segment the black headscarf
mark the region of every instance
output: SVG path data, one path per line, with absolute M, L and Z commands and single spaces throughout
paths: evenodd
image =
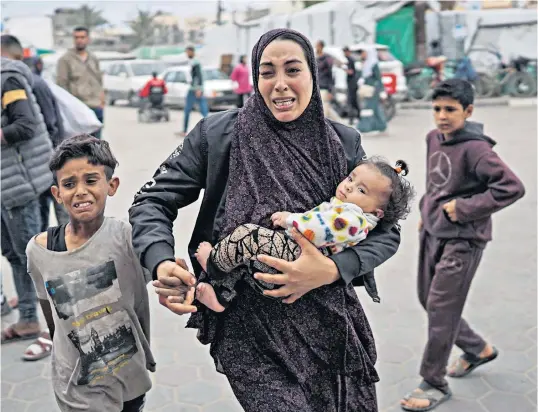
M 270 227 L 270 216 L 278 211 L 301 212 L 312 208 L 333 196 L 337 186 L 346 173 L 346 160 L 344 151 L 336 132 L 324 116 L 318 85 L 316 60 L 312 46 L 306 37 L 295 31 L 287 29 L 275 29 L 264 34 L 253 48 L 252 55 L 252 69 L 255 93 L 240 111 L 235 124 L 231 145 L 229 176 L 225 212 L 220 233 L 221 237 L 228 234 L 241 224 L 252 223 Z M 264 49 L 273 41 L 283 35 L 295 41 L 305 49 L 307 62 L 313 79 L 313 93 L 309 104 L 300 117 L 292 122 L 281 122 L 276 119 L 266 105 L 258 89 L 259 66 Z

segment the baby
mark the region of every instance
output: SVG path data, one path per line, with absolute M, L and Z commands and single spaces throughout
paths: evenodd
M 381 219 L 390 226 L 407 216 L 414 193 L 412 186 L 402 177 L 408 174 L 407 164 L 399 159 L 394 168 L 381 158 L 370 158 L 359 163 L 351 173 L 338 186 L 334 197 L 305 213 L 276 212 L 271 217 L 274 226 L 287 230 L 273 230 L 253 224 L 241 225 L 214 246 L 207 242 L 201 242 L 195 256 L 209 279 L 209 283 L 201 280 L 196 289 L 197 300 L 215 312 L 222 312 L 236 294 L 227 277 L 232 270 L 243 265 L 251 268 L 258 254 L 263 254 L 290 261 L 296 260 L 300 254 L 300 248 L 288 233 L 294 227 L 326 255 L 337 253 L 362 241 Z M 266 284 L 267 289 L 275 286 Z

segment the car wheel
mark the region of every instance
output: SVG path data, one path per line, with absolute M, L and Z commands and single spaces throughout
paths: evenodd
M 107 101 L 108 105 L 113 106 L 115 103 L 115 99 L 113 98 L 111 93 L 107 91 L 105 91 L 105 95 L 107 96 Z
M 130 91 L 128 97 L 129 105 L 132 107 L 134 107 L 138 105 L 138 99 L 136 94 L 134 91 Z

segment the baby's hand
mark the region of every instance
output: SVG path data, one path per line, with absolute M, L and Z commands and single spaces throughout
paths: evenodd
M 274 226 L 279 227 L 285 228 L 287 227 L 286 222 L 287 218 L 292 214 L 289 212 L 283 211 L 281 212 L 277 212 L 272 215 L 271 218 L 272 221 Z

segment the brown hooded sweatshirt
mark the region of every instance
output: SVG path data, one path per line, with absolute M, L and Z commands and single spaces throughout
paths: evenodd
M 515 202 L 523 196 L 525 192 L 523 184 L 510 168 L 500 159 L 493 149 L 496 142 L 483 134 L 483 125 L 475 122 L 466 122 L 465 126 L 453 134 L 451 139 L 447 141 L 441 131 L 433 130 L 427 136 L 427 181 L 426 192 L 419 203 L 424 229 L 434 237 L 445 239 L 459 238 L 476 241 L 484 244 L 492 239 L 492 230 L 491 215 Z M 456 208 L 457 222 L 452 222 L 443 209 L 443 205 L 453 199 L 457 199 Z

